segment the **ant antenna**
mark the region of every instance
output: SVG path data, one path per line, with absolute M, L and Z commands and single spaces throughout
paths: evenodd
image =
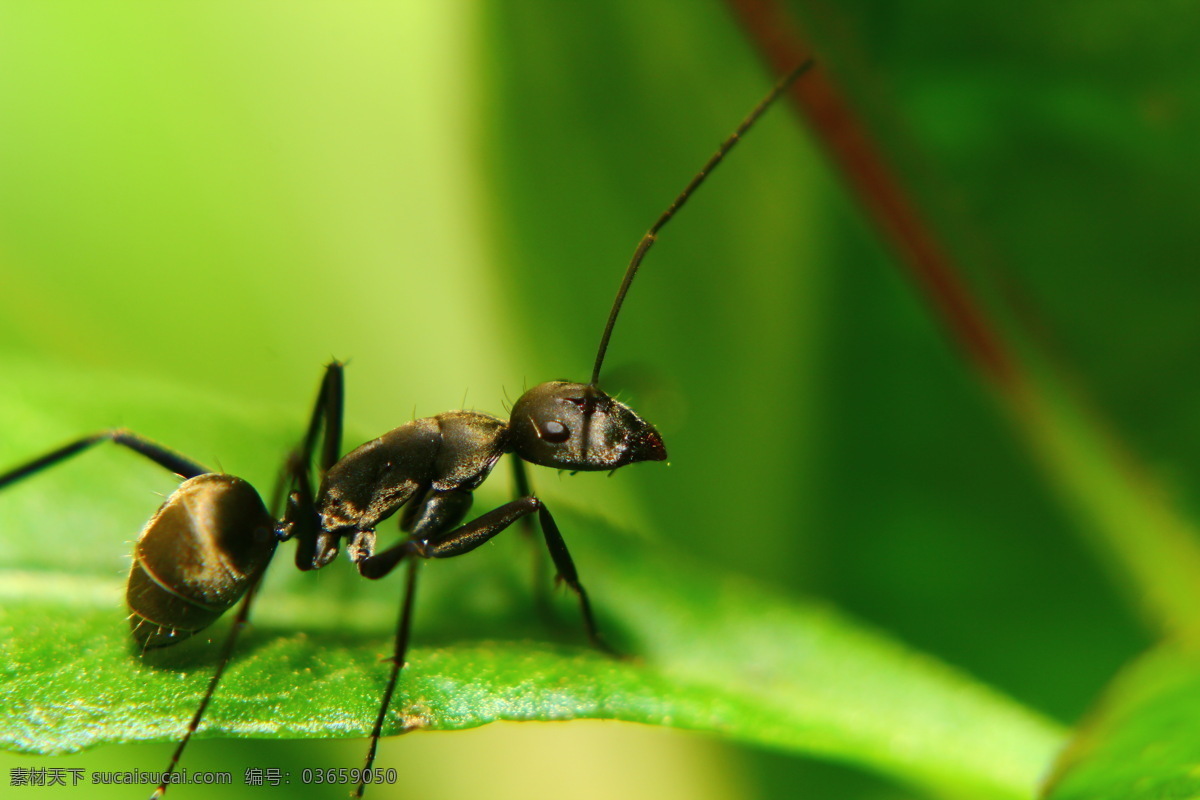
M 814 59 L 809 58 L 779 80 L 769 93 L 741 123 L 732 135 L 728 137 L 643 237 L 636 248 L 622 280 L 602 336 L 589 386 L 597 386 L 600 371 L 615 323 L 629 288 L 646 253 L 657 239 L 658 232 L 680 209 L 711 172 L 740 139 L 787 88 L 814 65 Z

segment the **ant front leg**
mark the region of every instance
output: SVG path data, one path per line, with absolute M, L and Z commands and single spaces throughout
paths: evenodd
M 578 596 L 585 625 L 591 643 L 597 648 L 613 656 L 621 655 L 601 638 L 593 617 L 587 593 L 579 580 L 576 568 L 559 530 L 549 510 L 535 498 L 530 498 L 538 503 L 539 518 L 546 544 L 558 572 L 557 577 L 568 585 Z
M 558 578 L 568 585 L 579 598 L 584 623 L 589 639 L 595 647 L 610 653 L 614 652 L 601 638 L 595 623 L 587 593 L 580 581 L 575 566 L 559 530 L 551 514 L 539 498 L 530 495 L 505 504 L 457 528 L 425 538 L 413 538 L 359 562 L 359 572 L 366 577 L 377 580 L 390 572 L 408 555 L 424 558 L 448 558 L 464 554 L 480 546 L 516 522 L 537 512 L 547 547 L 558 573 Z
M 521 519 L 522 530 L 526 539 L 531 545 L 531 572 L 534 604 L 537 611 L 549 624 L 554 620 L 551 607 L 549 591 L 549 583 L 546 576 L 546 566 L 544 552 L 536 546 L 536 525 L 532 515 L 527 515 Z M 533 496 L 525 462 L 514 455 L 511 460 L 513 468 L 514 487 L 518 498 Z
M 363 769 L 365 774 L 371 769 L 389 706 L 405 661 L 410 635 L 418 563 L 417 558 L 448 558 L 464 554 L 482 545 L 517 521 L 538 512 L 546 543 L 561 579 L 578 594 L 587 633 L 593 645 L 610 654 L 616 654 L 599 636 L 588 599 L 564 541 L 549 511 L 536 496 L 531 495 L 512 501 L 461 526 L 420 539 L 422 529 L 439 529 L 439 522 L 460 520 L 470 502 L 470 492 L 460 490 L 429 494 L 423 501 L 424 510 L 412 526 L 415 536 L 383 552 L 362 559 L 357 563 L 360 574 L 370 579 L 379 579 L 391 573 L 406 557 L 410 556 L 408 577 L 392 658 L 392 667 L 371 736 L 371 741 Z M 365 784 L 360 783 L 351 797 L 361 798 Z

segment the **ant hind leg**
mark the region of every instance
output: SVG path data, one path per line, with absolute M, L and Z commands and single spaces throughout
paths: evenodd
M 125 429 L 111 429 L 81 438 L 0 475 L 0 490 L 5 488 L 23 479 L 50 468 L 102 442 L 111 441 L 136 452 L 185 479 L 212 472 L 207 468 L 153 441 Z

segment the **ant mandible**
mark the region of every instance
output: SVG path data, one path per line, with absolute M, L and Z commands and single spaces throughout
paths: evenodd
M 371 733 L 369 748 L 354 797 L 362 795 L 408 647 L 418 563 L 423 559 L 448 558 L 472 551 L 519 520 L 537 517 L 558 577 L 577 595 L 587 635 L 594 646 L 612 653 L 599 635 L 586 592 L 549 508 L 530 489 L 523 462 L 572 471 L 612 471 L 634 462 L 666 460 L 665 444 L 653 426 L 599 388 L 599 374 L 617 317 L 640 264 L 661 230 L 757 119 L 813 62 L 809 59 L 782 78 L 719 148 L 639 242 L 618 291 L 601 338 L 589 383 L 545 382 L 525 392 L 513 405 L 509 421 L 475 411 L 453 411 L 411 421 L 341 456 L 344 365 L 335 361 L 327 366 L 305 436 L 287 460 L 271 512 L 251 484 L 233 475 L 218 473 L 128 430 L 110 430 L 82 438 L 1 475 L 0 489 L 57 464 L 100 442 L 111 441 L 142 455 L 184 479 L 145 526 L 136 543 L 126 592 L 133 637 L 144 649 L 175 644 L 204 629 L 241 599 L 242 603 L 206 691 L 153 797 L 161 797 L 223 674 L 261 578 L 279 542 L 296 541 L 295 566 L 304 571 L 329 565 L 343 546 L 363 577 L 381 579 L 407 559 L 408 573 L 388 680 Z M 464 524 L 476 490 L 504 454 L 514 454 L 519 497 Z M 399 526 L 408 536 L 395 546 L 377 552 L 376 527 L 403 507 Z M 320 478 L 315 491 L 312 472 L 314 457 Z

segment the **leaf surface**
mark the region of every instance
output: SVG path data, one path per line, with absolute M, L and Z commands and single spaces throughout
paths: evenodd
M 1193 647 L 1175 644 L 1160 647 L 1133 664 L 1112 686 L 1062 757 L 1046 795 L 1047 800 L 1192 800 L 1200 797 L 1200 653 Z

